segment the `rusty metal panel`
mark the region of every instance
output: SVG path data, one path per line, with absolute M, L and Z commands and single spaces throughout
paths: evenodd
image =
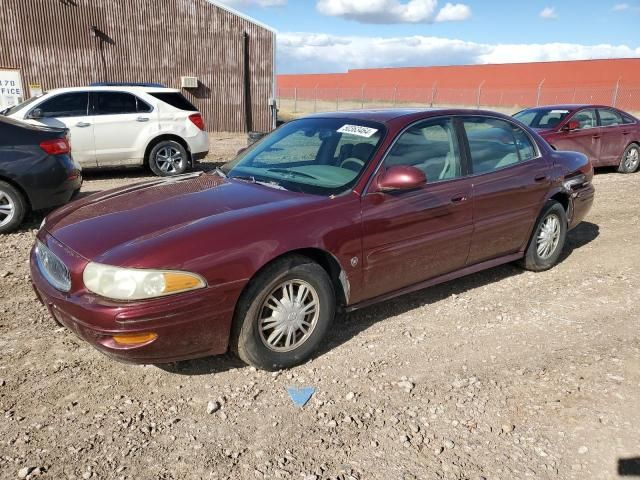
M 158 82 L 174 88 L 180 88 L 180 76 L 196 76 L 200 81 L 198 89 L 183 89 L 183 93 L 203 112 L 209 131 L 270 130 L 271 114 L 267 101 L 274 96 L 274 32 L 205 0 L 3 0 L 0 12 L 0 65 L 21 69 L 25 88 L 31 83 L 39 83 L 46 89 L 87 85 L 92 82 Z M 251 125 L 246 125 L 244 39 L 245 31 L 248 35 L 250 111 Z M 96 36 L 92 35 L 92 27 L 96 27 Z

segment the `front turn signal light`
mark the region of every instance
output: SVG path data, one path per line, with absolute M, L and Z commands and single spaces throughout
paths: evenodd
M 159 336 L 153 332 L 143 332 L 141 333 L 122 334 L 114 335 L 112 337 L 115 342 L 120 345 L 132 345 L 143 344 L 148 343 L 156 339 Z

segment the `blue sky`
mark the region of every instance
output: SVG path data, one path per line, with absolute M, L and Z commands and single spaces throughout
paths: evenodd
M 434 0 L 220 0 L 225 3 L 273 27 L 278 30 L 278 69 L 280 73 L 305 73 L 343 71 L 349 68 L 416 65 L 433 65 L 475 63 L 494 63 L 640 56 L 640 1 L 592 0 L 513 1 L 499 0 L 466 0 L 449 2 Z

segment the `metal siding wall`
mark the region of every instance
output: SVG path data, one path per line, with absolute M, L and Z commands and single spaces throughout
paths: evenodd
M 273 41 L 274 33 L 204 0 L 2 0 L 0 23 L 6 27 L 0 30 L 0 66 L 20 68 L 25 89 L 29 83 L 41 83 L 45 89 L 85 85 L 97 81 L 159 82 L 179 89 L 181 76 L 197 76 L 201 83 L 200 88 L 182 91 L 204 114 L 209 131 L 245 131 L 243 71 L 243 32 L 249 33 L 250 78 L 253 124 L 252 129 L 266 131 L 272 127 L 268 99 L 273 96 Z M 90 36 L 90 28 L 93 24 L 108 37 L 106 42 Z

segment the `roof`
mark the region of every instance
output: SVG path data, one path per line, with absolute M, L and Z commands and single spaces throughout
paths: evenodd
M 144 92 L 148 93 L 155 92 L 180 92 L 180 89 L 157 87 L 127 86 L 80 86 L 78 87 L 67 87 L 48 90 L 48 93 L 55 92 L 64 92 L 87 91 L 119 91 Z
M 225 4 L 218 0 L 205 0 L 208 2 L 218 7 L 246 20 L 260 27 L 270 31 L 275 34 L 277 32 L 274 28 L 263 23 L 258 20 L 239 11 Z
M 382 123 L 386 123 L 399 118 L 408 117 L 426 118 L 441 115 L 487 115 L 508 118 L 506 115 L 496 112 L 484 110 L 472 109 L 448 108 L 392 108 L 388 109 L 355 110 L 319 113 L 311 115 L 305 118 L 341 118 L 374 121 Z
M 598 104 L 551 104 L 549 105 L 543 105 L 535 107 L 528 108 L 525 110 L 543 110 L 554 109 L 574 111 L 579 109 L 591 107 L 594 108 L 611 108 L 611 106 L 602 105 Z

